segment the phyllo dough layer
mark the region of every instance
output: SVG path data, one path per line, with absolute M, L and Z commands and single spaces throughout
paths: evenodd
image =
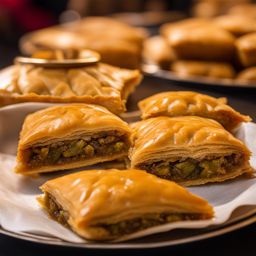
M 121 158 L 127 156 L 127 152 L 130 145 L 130 129 L 127 123 L 126 123 L 103 107 L 95 105 L 85 104 L 73 104 L 69 105 L 51 107 L 28 115 L 24 122 L 21 133 L 18 147 L 16 171 L 23 174 L 27 174 L 53 171 L 80 167 Z
M 49 214 L 56 220 L 65 225 L 70 226 L 71 229 L 84 238 L 94 240 L 108 240 L 118 238 L 124 235 L 129 234 L 154 226 L 170 222 L 188 220 L 210 219 L 213 215 L 213 209 L 206 201 L 194 195 L 175 183 L 160 179 L 155 176 L 139 170 L 113 170 L 98 170 L 84 171 L 68 175 L 48 181 L 40 188 L 45 194 L 39 198 L 39 201 Z
M 131 167 L 145 170 L 158 176 L 167 179 L 187 185 L 196 185 L 211 182 L 219 182 L 236 177 L 244 173 L 248 173 L 252 172 L 249 162 L 250 152 L 243 143 L 234 137 L 219 124 L 214 120 L 193 116 L 186 117 L 158 117 L 145 120 L 134 124 L 133 146 L 130 151 L 129 155 L 131 162 Z
M 197 116 L 209 118 L 213 119 L 217 121 L 223 125 L 227 130 L 232 130 L 236 127 L 242 122 L 247 122 L 251 120 L 249 116 L 242 115 L 226 104 L 227 100 L 224 98 L 216 98 L 206 95 L 190 91 L 177 91 L 173 92 L 165 92 L 154 95 L 143 100 L 139 102 L 139 107 L 142 113 L 142 118 L 145 119 L 158 116 L 168 116 L 172 117 L 181 116 Z
M 137 70 L 133 70 L 123 69 L 101 63 L 81 68 L 71 68 L 67 69 L 53 68 L 55 69 L 38 67 L 30 65 L 17 65 L 9 68 L 1 72 L 0 77 L 2 82 L 0 86 L 0 106 L 22 102 L 37 102 L 82 103 L 90 103 L 102 105 L 114 113 L 120 113 L 126 110 L 125 104 L 128 97 L 139 83 L 141 79 L 141 73 Z

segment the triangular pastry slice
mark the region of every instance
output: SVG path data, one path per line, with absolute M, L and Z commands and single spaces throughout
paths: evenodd
M 130 144 L 130 139 L 131 131 L 127 123 L 123 121 L 105 108 L 100 106 L 89 104 L 70 104 L 72 105 L 54 106 L 34 113 L 27 116 L 23 125 L 18 146 L 16 173 L 17 172 L 24 174 L 30 174 L 75 168 L 126 157 Z
M 84 171 L 68 175 L 48 181 L 42 185 L 41 190 L 45 193 L 38 200 L 51 217 L 61 223 L 69 227 L 75 232 L 86 239 L 95 240 L 109 240 L 118 238 L 154 226 L 177 221 L 198 220 L 209 219 L 213 217 L 213 208 L 203 199 L 189 192 L 184 188 L 173 182 L 164 180 L 140 170 L 96 170 Z
M 181 116 L 197 116 L 209 118 L 213 119 L 217 121 L 223 125 L 227 130 L 232 130 L 236 127 L 242 122 L 247 122 L 252 119 L 248 116 L 242 115 L 229 106 L 228 107 L 226 98 L 216 98 L 206 95 L 190 91 L 174 91 L 168 92 L 159 93 L 145 99 L 139 102 L 139 107 L 142 113 L 142 118 L 145 119 L 158 116 L 168 116 L 172 117 Z
M 194 116 L 187 116 L 185 117 L 160 117 L 152 118 L 133 124 L 134 133 L 133 134 L 133 144 L 130 150 L 129 155 L 131 162 L 131 167 L 145 170 L 160 177 L 180 183 L 184 185 L 195 185 L 204 184 L 210 182 L 220 182 L 225 180 L 234 178 L 245 173 L 251 173 L 252 169 L 249 163 L 250 152 L 245 145 L 226 130 L 217 122 L 213 120 Z

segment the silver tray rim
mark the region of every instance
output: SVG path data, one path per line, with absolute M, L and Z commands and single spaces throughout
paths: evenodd
M 256 89 L 256 82 L 248 82 L 248 83 L 236 81 L 235 79 L 222 78 L 224 79 L 218 78 L 210 78 L 198 76 L 195 76 L 181 77 L 175 74 L 174 72 L 166 70 L 160 69 L 157 65 L 153 64 L 143 64 L 142 66 L 142 70 L 145 75 L 158 78 L 164 79 L 170 81 L 181 83 L 182 83 L 184 87 L 185 84 L 191 84 L 205 85 L 213 87 L 221 87 L 247 89 Z

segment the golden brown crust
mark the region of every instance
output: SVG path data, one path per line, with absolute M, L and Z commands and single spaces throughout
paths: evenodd
M 156 64 L 163 68 L 168 68 L 171 62 L 175 60 L 176 58 L 171 48 L 163 37 L 159 36 L 154 36 L 150 38 L 149 38 L 144 42 L 143 53 L 143 57 L 144 59 L 147 63 Z
M 239 59 L 242 65 L 246 67 L 256 65 L 256 33 L 250 33 L 239 38 L 236 42 L 236 46 L 238 54 Z
M 252 18 L 247 16 L 241 16 L 227 15 L 223 15 L 225 16 L 220 16 L 213 19 L 213 24 L 231 33 L 235 36 L 238 37 L 246 34 L 251 33 L 256 31 L 256 28 L 255 19 Z
M 127 123 L 126 123 L 103 107 L 89 104 L 73 104 L 71 105 L 56 106 L 41 110 L 27 116 L 23 124 L 22 130 L 21 130 L 17 156 L 17 164 L 16 171 L 22 173 L 27 174 L 52 171 L 57 170 L 69 169 L 94 164 L 98 162 L 110 161 L 119 158 L 125 157 L 128 152 L 122 152 L 118 154 L 101 156 L 101 157 L 95 156 L 87 159 L 83 159 L 68 163 L 54 164 L 32 167 L 27 165 L 26 156 L 27 149 L 37 146 L 45 146 L 64 141 L 84 138 L 86 136 L 90 137 L 101 132 L 115 131 L 126 136 L 128 144 L 129 142 L 131 132 Z
M 244 81 L 245 82 L 256 81 L 256 67 L 249 67 L 251 68 L 247 68 L 243 70 L 239 73 L 238 74 L 236 79 L 242 82 Z
M 125 107 L 126 99 L 139 83 L 141 79 L 140 71 L 136 70 L 132 70 L 122 69 L 105 64 L 101 63 L 83 68 L 57 69 L 48 69 L 40 67 L 35 67 L 30 65 L 14 66 L 2 71 L 0 78 L 3 82 L 0 86 L 0 105 L 4 105 L 22 102 L 47 102 L 70 103 L 74 102 L 99 104 L 106 107 L 111 111 L 115 113 L 120 113 L 125 111 Z
M 211 21 L 209 19 L 199 18 L 190 18 L 181 21 L 169 23 L 163 24 L 160 28 L 160 34 L 166 38 L 168 38 L 169 35 L 172 30 L 176 30 L 178 28 L 185 28 L 192 29 L 199 26 L 206 26 L 211 25 Z
M 104 63 L 106 63 L 124 68 L 135 69 L 140 67 L 141 52 L 143 41 L 147 37 L 147 33 L 144 29 L 132 27 L 126 24 L 110 18 L 104 17 L 89 17 L 73 23 L 65 25 L 53 27 L 37 31 L 27 35 L 21 41 L 21 48 L 24 53 L 31 54 L 39 50 L 50 49 L 54 50 L 85 49 L 85 48 L 99 52 Z
M 97 52 L 101 55 L 101 60 L 103 63 L 107 63 L 111 65 L 116 66 L 123 68 L 127 68 L 132 69 L 140 68 L 141 58 L 141 50 L 138 46 L 126 41 L 120 39 L 106 38 L 101 38 L 101 40 L 97 37 L 90 36 L 87 40 L 86 48 L 93 50 Z
M 179 116 L 189 116 L 194 115 L 213 119 L 221 123 L 227 130 L 232 130 L 236 127 L 242 122 L 247 122 L 251 120 L 250 117 L 243 115 L 236 111 L 226 104 L 226 100 L 222 98 L 218 99 L 210 96 L 190 91 L 179 91 L 177 92 L 165 92 L 154 95 L 139 102 L 139 107 L 142 113 L 142 118 L 145 119 L 158 116 L 168 116 L 172 117 Z
M 232 7 L 228 10 L 228 14 L 236 16 L 248 17 L 252 18 L 256 18 L 256 5 L 254 4 L 249 3 L 246 3 L 242 4 L 237 4 Z
M 194 185 L 203 184 L 207 182 L 213 182 L 226 180 L 242 174 L 246 172 L 251 172 L 252 170 L 249 163 L 250 152 L 243 143 L 234 137 L 220 125 L 220 124 L 213 120 L 194 116 L 188 116 L 186 117 L 161 117 L 151 118 L 137 123 L 133 125 L 133 145 L 129 153 L 132 168 L 141 168 L 141 164 L 163 161 L 176 161 L 180 159 L 184 159 L 191 158 L 199 161 L 209 157 L 219 157 L 234 154 L 238 154 L 242 156 L 244 160 L 243 165 L 234 167 L 232 174 L 219 176 L 216 178 L 205 179 L 200 177 L 196 179 L 184 181 L 186 185 Z
M 192 59 L 214 61 L 227 61 L 232 59 L 234 51 L 234 46 L 235 38 L 228 32 L 222 29 L 215 26 L 207 20 L 201 19 L 190 19 L 183 21 L 164 25 L 160 31 L 165 37 L 169 44 L 171 46 L 178 58 L 183 59 Z
M 142 42 L 148 35 L 146 30 L 139 28 L 132 27 L 127 24 L 111 18 L 107 17 L 94 17 L 90 16 L 92 17 L 85 18 L 77 22 L 72 23 L 67 26 L 66 29 L 86 36 L 93 36 L 98 38 L 114 39 L 123 40 L 131 43 L 135 43 L 138 46 L 142 46 Z
M 41 188 L 43 192 L 48 193 L 56 199 L 56 200 L 70 216 L 68 222 L 71 228 L 77 233 L 87 239 L 98 240 L 107 240 L 117 238 L 116 236 L 111 236 L 107 230 L 101 226 L 105 224 L 117 223 L 126 220 L 130 220 L 145 216 L 146 214 L 155 213 L 197 213 L 206 215 L 209 218 L 213 216 L 213 209 L 206 201 L 194 195 L 175 183 L 160 179 L 143 171 L 137 170 L 113 170 L 92 170 L 84 171 L 54 179 L 46 182 Z M 44 202 L 44 198 L 42 196 L 39 201 Z
M 235 71 L 233 67 L 228 63 L 215 62 L 203 61 L 199 61 L 179 60 L 174 62 L 171 66 L 171 70 L 175 72 L 178 75 L 183 77 L 196 76 L 203 76 L 213 78 L 233 78 L 235 75 Z

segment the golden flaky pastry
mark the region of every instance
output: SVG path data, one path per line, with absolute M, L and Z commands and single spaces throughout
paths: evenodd
M 49 214 L 52 217 L 59 222 L 70 227 L 75 232 L 86 239 L 95 240 L 108 240 L 118 238 L 125 235 L 154 226 L 171 222 L 189 220 L 210 219 L 213 215 L 213 209 L 206 201 L 194 195 L 175 183 L 160 179 L 143 171 L 137 170 L 113 170 L 96 170 L 84 171 L 54 179 L 46 182 L 41 188 L 44 193 L 44 196 L 39 197 L 39 201 Z
M 133 125 L 134 132 L 133 137 L 133 145 L 130 151 L 129 155 L 131 162 L 131 167 L 145 170 L 160 177 L 164 178 L 187 185 L 197 185 L 212 182 L 220 182 L 225 180 L 234 178 L 244 173 L 253 171 L 249 163 L 250 152 L 243 143 L 234 137 L 217 122 L 213 120 L 194 116 L 188 116 L 186 117 L 158 117 L 145 120 L 137 123 Z
M 139 83 L 141 79 L 141 73 L 137 70 L 122 69 L 102 63 L 97 64 L 81 68 L 59 69 L 55 68 L 53 69 L 40 67 L 36 67 L 32 65 L 15 65 L 1 72 L 0 77 L 1 82 L 0 87 L 0 106 L 4 105 L 23 102 L 47 102 L 70 103 L 77 102 L 98 104 L 103 106 L 115 113 L 120 113 L 126 110 L 125 103 L 129 95 Z
M 145 119 L 158 116 L 168 116 L 172 117 L 181 116 L 197 116 L 209 118 L 213 119 L 217 121 L 223 125 L 227 130 L 232 130 L 236 127 L 242 122 L 247 122 L 251 120 L 249 116 L 245 116 L 236 111 L 226 104 L 227 102 L 226 98 L 216 98 L 206 95 L 190 91 L 179 91 L 175 92 L 165 92 L 154 95 L 139 102 L 139 107 L 142 113 L 142 118 Z
M 20 135 L 18 147 L 16 171 L 25 175 L 29 174 L 67 169 L 86 166 L 101 162 L 109 161 L 127 156 L 127 152 L 130 145 L 130 129 L 127 123 L 126 123 L 103 107 L 95 105 L 85 104 L 74 104 L 70 105 L 58 106 L 48 108 L 34 113 L 27 116 L 24 122 Z

